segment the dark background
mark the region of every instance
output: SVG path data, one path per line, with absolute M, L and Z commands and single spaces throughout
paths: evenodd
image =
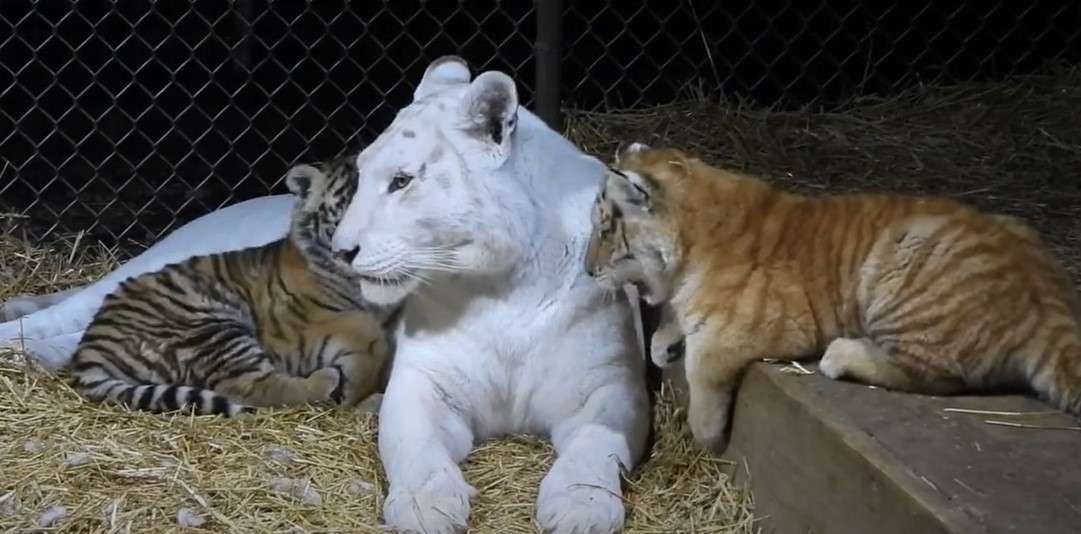
M 430 59 L 453 52 L 467 58 L 476 72 L 490 68 L 515 73 L 523 103 L 532 108 L 535 80 L 533 53 L 536 19 L 533 2 L 350 2 L 251 1 L 145 2 L 0 0 L 0 204 L 9 228 L 32 239 L 52 238 L 83 230 L 107 243 L 148 243 L 175 226 L 222 205 L 284 189 L 279 180 L 291 163 L 329 157 L 372 139 L 410 99 L 415 85 Z M 823 110 L 858 96 L 891 94 L 921 84 L 995 80 L 1036 71 L 1053 63 L 1076 64 L 1081 56 L 1081 1 L 985 2 L 807 2 L 761 1 L 744 3 L 693 1 L 590 2 L 565 0 L 563 18 L 562 102 L 565 108 L 603 111 L 656 105 L 687 98 L 725 99 L 781 109 Z

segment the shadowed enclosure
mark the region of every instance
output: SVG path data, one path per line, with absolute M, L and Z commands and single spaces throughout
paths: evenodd
M 515 75 L 524 105 L 533 108 L 536 87 L 557 97 L 565 110 L 607 111 L 660 105 L 691 99 L 716 103 L 720 99 L 783 110 L 828 109 L 862 95 L 890 96 L 922 84 L 995 80 L 1036 71 L 1053 62 L 1076 63 L 1081 50 L 1081 5 L 1067 1 L 1008 2 L 900 3 L 760 1 L 737 5 L 698 1 L 618 3 L 552 2 L 451 3 L 447 2 L 272 2 L 258 1 L 171 3 L 85 1 L 45 3 L 15 0 L 0 3 L 0 200 L 8 227 L 31 238 L 53 238 L 86 231 L 94 238 L 135 251 L 181 223 L 228 203 L 284 190 L 281 176 L 292 163 L 331 157 L 371 139 L 411 97 L 414 85 L 431 59 L 451 52 L 467 58 L 475 72 L 497 68 Z M 548 77 L 537 79 L 537 57 L 556 57 Z

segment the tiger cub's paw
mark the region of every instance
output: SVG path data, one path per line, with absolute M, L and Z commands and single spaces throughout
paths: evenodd
M 307 378 L 307 383 L 309 395 L 309 402 L 314 403 L 318 403 L 330 401 L 339 404 L 341 404 L 344 387 L 344 376 L 338 368 L 334 367 L 329 367 L 320 369 L 310 374 Z
M 685 338 L 681 337 L 674 340 L 659 340 L 655 339 L 651 345 L 651 356 L 654 364 L 661 368 L 665 368 L 670 364 L 682 358 L 685 354 Z
M 683 357 L 686 349 L 686 337 L 674 315 L 674 311 L 670 307 L 666 306 L 661 309 L 660 320 L 656 330 L 652 335 L 650 342 L 650 353 L 652 361 L 659 367 L 663 368 Z

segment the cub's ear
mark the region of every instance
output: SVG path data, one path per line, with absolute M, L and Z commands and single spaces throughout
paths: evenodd
M 626 160 L 631 156 L 651 149 L 649 146 L 643 143 L 637 142 L 633 142 L 626 146 L 618 148 L 615 155 L 614 160 L 616 164 Z
M 518 99 L 515 83 L 508 75 L 497 71 L 487 71 L 477 76 L 470 85 L 461 105 L 463 120 L 462 130 L 471 138 L 486 145 L 486 151 L 501 164 L 509 148 L 510 138 L 516 126 L 517 121 Z
M 286 183 L 288 190 L 302 200 L 307 200 L 312 194 L 313 190 L 321 190 L 325 177 L 321 171 L 313 166 L 306 164 L 300 164 L 291 168 L 286 175 Z
M 414 93 L 414 99 L 419 100 L 449 85 L 462 84 L 468 83 L 471 75 L 468 65 L 461 57 L 453 55 L 446 55 L 436 59 L 428 66 Z
M 629 171 L 620 171 L 609 168 L 606 177 L 606 194 L 621 206 L 637 208 L 648 213 L 653 212 L 653 184 L 649 179 L 637 173 Z

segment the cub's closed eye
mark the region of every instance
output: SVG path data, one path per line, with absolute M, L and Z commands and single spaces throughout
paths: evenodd
M 388 187 L 387 193 L 393 193 L 407 186 L 412 181 L 414 177 L 410 175 L 402 173 L 397 173 L 392 179 Z

